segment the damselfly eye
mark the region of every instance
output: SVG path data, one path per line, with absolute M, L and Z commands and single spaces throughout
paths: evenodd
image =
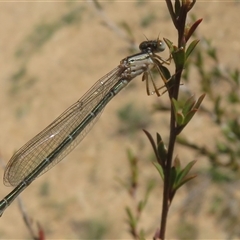
M 157 48 L 156 46 L 157 52 L 161 52 L 165 50 L 165 43 L 164 42 L 160 40 L 161 41 L 157 41 Z

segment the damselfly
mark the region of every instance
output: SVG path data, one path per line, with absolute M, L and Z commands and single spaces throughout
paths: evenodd
M 156 41 L 146 41 L 140 45 L 141 52 L 123 59 L 118 66 L 96 82 L 86 94 L 74 104 L 62 113 L 57 119 L 41 132 L 28 142 L 13 155 L 6 167 L 4 175 L 4 184 L 8 186 L 16 186 L 7 196 L 0 201 L 0 216 L 8 206 L 15 200 L 18 195 L 38 177 L 50 169 L 66 156 L 85 136 L 100 116 L 107 103 L 129 83 L 134 78 L 139 75 L 147 73 L 154 65 L 166 63 L 163 59 L 155 53 L 165 50 L 165 45 L 161 40 L 157 39 Z M 160 89 L 155 88 L 156 93 Z

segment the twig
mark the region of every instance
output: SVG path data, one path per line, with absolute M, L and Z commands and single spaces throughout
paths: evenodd
M 40 240 L 44 239 L 37 236 L 40 234 L 35 234 L 35 232 L 33 228 L 33 221 L 29 216 L 27 213 L 27 212 L 24 206 L 23 201 L 20 196 L 18 197 L 17 198 L 19 209 L 23 218 L 24 222 L 26 226 L 29 231 L 32 238 L 32 239 L 36 240 Z M 6 165 L 5 166 L 5 162 L 2 158 L 0 153 L 0 164 L 3 169 L 5 169 Z M 38 224 L 38 226 L 39 226 L 41 225 Z M 39 229 L 41 228 L 37 227 L 39 228 Z
M 102 20 L 104 26 L 105 26 L 111 30 L 113 32 L 119 37 L 125 41 L 130 45 L 130 48 L 138 50 L 138 46 L 134 41 L 134 39 L 129 37 L 130 36 L 120 28 L 112 21 L 109 18 L 106 14 L 102 7 L 101 6 L 97 1 L 98 0 L 86 0 L 92 5 L 96 12 Z

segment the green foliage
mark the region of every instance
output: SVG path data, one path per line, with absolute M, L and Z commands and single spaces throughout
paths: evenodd
M 182 101 L 178 101 L 173 98 L 172 101 L 175 117 L 177 125 L 177 129 L 176 130 L 178 135 L 190 121 L 195 114 L 198 110 L 205 96 L 205 94 L 202 94 L 198 99 L 196 102 L 193 98 L 194 97 L 190 97 L 185 103 L 182 108 L 182 110 L 180 105 Z
M 28 89 L 32 89 L 30 88 L 35 84 L 37 80 L 35 77 L 31 76 L 28 74 L 26 66 L 21 66 L 17 71 L 10 76 L 11 86 L 9 90 L 9 92 L 11 95 L 18 94 L 20 91 Z
M 178 237 L 179 240 L 194 239 L 198 239 L 199 232 L 197 227 L 195 223 L 191 221 L 189 221 L 183 218 L 181 218 L 181 219 L 177 225 L 176 229 L 176 233 Z
M 102 239 L 106 239 L 107 229 L 108 228 L 106 224 L 102 220 L 96 219 L 93 218 L 93 219 L 82 221 L 75 222 L 77 221 L 72 222 L 72 225 L 76 232 L 79 232 L 80 236 L 80 239 L 96 239 L 100 240 Z
M 45 182 L 40 186 L 39 193 L 40 195 L 44 197 L 45 197 L 49 196 L 50 192 L 50 186 L 49 182 Z
M 166 224 L 169 208 L 178 189 L 197 175 L 190 175 L 190 171 L 196 162 L 196 161 L 189 162 L 185 167 L 181 167 L 181 163 L 178 156 L 173 159 L 173 152 L 177 137 L 185 127 L 192 119 L 195 114 L 199 109 L 206 94 L 202 94 L 196 101 L 191 96 L 184 104 L 182 100 L 178 100 L 179 89 L 181 82 L 182 73 L 185 67 L 190 67 L 188 62 L 196 47 L 199 41 L 198 39 L 193 40 L 186 48 L 187 43 L 203 19 L 200 19 L 193 22 L 191 26 L 186 28 L 186 19 L 188 13 L 194 5 L 196 1 L 182 1 L 176 0 L 174 7 L 171 1 L 166 1 L 168 9 L 175 27 L 177 29 L 178 35 L 177 45 L 165 37 L 164 40 L 170 51 L 171 55 L 170 59 L 172 59 L 175 66 L 175 73 L 171 75 L 169 70 L 164 65 L 168 64 L 168 61 L 162 61 L 161 58 L 154 58 L 153 62 L 157 65 L 160 74 L 165 83 L 168 93 L 171 106 L 170 120 L 169 139 L 168 145 L 164 144 L 164 141 L 159 133 L 156 134 L 156 141 L 148 131 L 144 130 L 145 133 L 151 145 L 157 161 L 153 163 L 164 183 L 163 188 L 162 216 L 160 226 L 160 231 L 156 231 L 154 239 L 165 239 Z M 135 239 L 137 239 L 139 235 L 136 229 L 137 229 L 138 218 L 129 207 L 126 208 L 130 232 Z M 138 172 L 138 177 L 140 177 L 140 173 Z M 147 79 L 146 73 L 144 78 Z M 137 209 L 143 209 L 141 207 Z
M 150 120 L 149 115 L 146 110 L 137 108 L 132 104 L 130 103 L 121 108 L 118 112 L 117 115 L 122 124 L 122 126 L 120 129 L 120 133 L 127 133 L 125 132 L 132 134 L 136 132 L 138 130 L 142 128 L 144 128 L 149 124 Z
M 149 27 L 149 24 L 150 26 L 152 22 L 156 20 L 156 17 L 154 13 L 149 13 L 149 14 L 145 16 L 141 19 L 141 23 L 140 23 L 142 27 L 147 28 L 145 27 Z
M 40 23 L 36 26 L 35 27 L 29 35 L 23 42 L 16 52 L 16 56 L 19 57 L 29 57 L 42 47 L 46 43 L 50 40 L 55 33 L 63 27 L 68 26 L 66 25 L 72 24 L 81 20 L 81 15 L 84 9 L 83 7 L 78 7 L 76 8 L 70 9 L 68 13 L 62 16 L 58 19 L 54 21 L 48 23 L 46 22 Z
M 128 180 L 118 179 L 117 178 L 118 181 L 123 187 L 129 195 L 132 200 L 133 204 L 133 206 L 126 206 L 125 210 L 127 215 L 127 219 L 126 219 L 128 226 L 128 230 L 135 240 L 136 239 L 145 239 L 145 230 L 139 227 L 139 226 L 141 222 L 141 217 L 144 210 L 148 202 L 149 197 L 153 190 L 155 186 L 155 181 L 151 179 L 147 182 L 145 189 L 144 194 L 140 199 L 136 197 L 138 193 L 140 187 L 139 178 L 140 167 L 139 166 L 139 160 L 129 149 L 128 152 L 128 160 L 129 164 L 130 172 Z
M 22 63 L 19 68 L 15 70 L 15 71 L 10 78 L 11 84 L 9 91 L 10 94 L 16 94 L 23 90 L 29 89 L 37 82 L 37 77 L 29 75 L 28 70 L 28 60 L 32 55 L 37 53 L 61 28 L 69 26 L 71 24 L 80 23 L 82 15 L 85 8 L 81 6 L 77 7 L 70 8 L 68 12 L 60 17 L 60 18 L 50 22 L 44 22 L 38 23 L 35 27 L 22 42 L 15 52 L 15 57 L 22 60 Z
M 162 166 L 166 163 L 167 155 L 167 151 L 166 146 L 165 146 L 159 133 L 156 134 L 156 143 L 155 143 L 153 138 L 150 133 L 145 130 L 143 130 L 147 136 L 151 144 L 155 154 L 156 158 L 156 159 L 161 166 Z
M 195 144 L 191 143 L 186 139 L 178 139 L 180 143 L 198 151 L 202 155 L 207 156 L 214 168 L 219 168 L 218 172 L 222 172 L 223 168 L 226 168 L 233 172 L 230 176 L 235 175 L 235 179 L 239 177 L 240 167 L 238 160 L 240 156 L 239 134 L 240 124 L 238 118 L 240 112 L 238 107 L 237 107 L 240 102 L 239 91 L 240 93 L 239 82 L 239 70 L 235 69 L 234 70 L 221 67 L 219 64 L 220 60 L 217 49 L 213 47 L 211 41 L 203 38 L 200 49 L 199 47 L 192 55 L 191 60 L 188 65 L 186 71 L 189 71 L 190 67 L 196 68 L 200 76 L 201 80 L 199 84 L 206 93 L 211 102 L 211 108 L 207 112 L 215 125 L 222 134 L 215 142 L 215 146 L 212 150 L 207 147 L 203 147 L 195 142 Z M 208 57 L 212 60 L 212 67 L 209 69 L 204 60 L 202 60 Z M 220 86 L 224 83 L 225 91 L 218 91 L 216 83 Z M 185 80 L 189 81 L 188 77 Z M 189 76 L 189 74 L 185 75 Z

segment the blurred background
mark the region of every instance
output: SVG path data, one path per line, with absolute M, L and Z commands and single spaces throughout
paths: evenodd
M 96 81 L 118 65 L 122 59 L 139 51 L 135 48 L 144 40 L 166 37 L 176 44 L 177 36 L 164 1 L 107 1 L 98 6 L 90 2 L 0 2 L 0 155 L 2 163 L 6 164 L 14 152 L 49 124 L 68 107 L 80 98 Z M 138 158 L 140 167 L 139 192 L 137 197 L 141 198 L 148 181 L 155 181 L 156 185 L 150 197 L 142 218 L 141 225 L 146 231 L 146 237 L 151 238 L 159 225 L 162 193 L 161 179 L 150 161 L 154 160 L 151 147 L 142 129 L 146 129 L 153 134 L 158 130 L 167 144 L 169 111 L 156 111 L 155 106 L 168 106 L 167 93 L 160 98 L 155 95 L 147 96 L 144 84 L 139 76 L 124 90 L 109 103 L 96 125 L 80 145 L 59 164 L 35 181 L 21 195 L 23 205 L 33 222 L 34 229 L 37 222 L 41 225 L 47 239 L 130 239 L 126 218 L 125 206 L 134 205 L 133 201 L 117 179 L 128 180 L 130 172 L 127 157 L 127 149 L 131 149 Z M 167 232 L 168 238 L 189 239 L 224 239 L 230 236 L 239 238 L 239 174 L 231 173 L 235 177 L 225 181 L 213 182 L 214 174 L 210 171 L 212 164 L 210 157 L 182 143 L 176 147 L 175 154 L 180 156 L 184 164 L 194 159 L 199 160 L 193 170 L 200 175 L 178 192 L 170 211 Z M 232 69 L 239 69 L 240 51 L 239 14 L 240 6 L 238 1 L 198 1 L 191 12 L 189 20 L 203 18 L 195 37 L 201 40 L 198 50 L 198 57 L 206 53 L 203 63 L 207 71 L 216 64 L 219 70 Z M 211 110 L 215 106 L 212 98 L 207 96 L 205 100 L 205 111 L 199 112 L 183 133 L 187 140 L 203 147 L 214 148 L 217 139 L 223 139 L 220 126 L 215 124 L 216 116 Z M 0 239 L 30 239 L 30 234 L 23 221 L 16 200 L 6 211 L 0 220 Z M 203 91 L 199 83 L 202 79 L 198 66 L 187 72 L 189 78 L 182 87 L 183 91 L 199 96 Z M 215 82 L 215 89 L 222 96 L 226 95 L 227 83 Z M 239 113 L 239 104 L 230 105 L 227 101 L 222 105 L 222 109 L 230 109 L 233 115 Z M 0 199 L 9 193 L 11 189 L 2 184 L 0 188 Z M 217 61 L 209 54 L 208 49 L 217 51 Z M 168 58 L 170 52 L 166 51 L 160 55 L 164 58 Z M 2 167 L 1 176 L 5 173 Z

